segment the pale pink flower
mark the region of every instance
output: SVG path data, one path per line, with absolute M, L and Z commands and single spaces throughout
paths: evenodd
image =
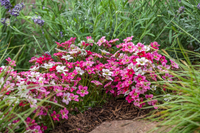
M 63 95 L 63 99 L 62 102 L 66 103 L 68 105 L 71 100 L 70 95 L 70 93 L 64 93 Z
M 96 80 L 92 80 L 91 83 L 93 83 L 98 86 L 101 85 L 102 85 L 102 83 Z
M 77 101 L 78 102 L 79 101 L 78 97 L 80 97 L 78 95 L 74 95 L 72 92 L 70 95 L 71 100 Z
M 134 36 L 130 36 L 132 37 L 128 37 L 122 41 L 126 42 L 124 43 L 130 42 Z
M 106 42 L 105 36 L 103 36 L 97 43 L 100 47 L 102 44 Z
M 178 64 L 174 62 L 174 61 L 170 59 L 171 65 L 173 67 L 178 69 L 179 68 Z

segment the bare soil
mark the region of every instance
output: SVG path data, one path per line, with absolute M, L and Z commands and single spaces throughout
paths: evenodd
M 157 125 L 154 123 L 147 124 L 150 122 L 146 121 L 133 121 L 133 119 L 135 119 L 146 116 L 152 109 L 140 109 L 129 103 L 123 99 L 119 99 L 117 100 L 112 100 L 105 104 L 102 108 L 100 107 L 96 107 L 84 112 L 77 115 L 69 115 L 69 119 L 62 123 L 52 131 L 50 132 L 53 133 L 90 133 L 88 132 L 95 133 L 144 133 L 139 131 L 146 131 Z M 139 132 L 134 132 L 137 131 Z

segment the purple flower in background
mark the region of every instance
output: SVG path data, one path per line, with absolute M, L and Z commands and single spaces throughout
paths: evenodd
M 1 18 L 1 23 L 8 26 L 10 25 L 10 19 L 8 18 Z
M 181 2 L 181 0 L 178 0 L 178 2 Z
M 10 2 L 10 0 L 0 0 L 1 4 L 2 7 L 3 5 L 6 9 L 10 9 L 12 6 Z
M 61 30 L 60 35 L 62 39 L 63 36 L 63 32 Z
M 15 16 L 15 17 L 19 16 L 19 14 L 23 7 L 25 6 L 24 3 L 20 3 L 18 4 L 10 11 L 9 11 L 11 15 Z
M 183 13 L 185 8 L 184 6 L 181 6 L 178 11 L 179 14 Z
M 198 3 L 197 7 L 200 11 L 200 3 Z
M 34 22 L 35 23 L 41 26 L 43 26 L 45 21 L 41 19 L 41 16 L 35 17 L 35 15 L 32 19 Z

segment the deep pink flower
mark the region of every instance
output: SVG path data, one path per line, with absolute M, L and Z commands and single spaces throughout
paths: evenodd
M 60 110 L 61 116 L 62 114 L 62 119 L 65 119 L 63 118 L 68 119 L 68 114 L 69 112 L 65 107 L 64 110 Z
M 82 87 L 84 86 L 80 85 L 78 87 L 79 90 L 77 90 L 77 94 L 80 94 L 81 97 L 83 97 L 89 93 L 87 90 L 89 88 L 86 86 Z
M 140 75 L 142 74 L 138 74 L 134 79 L 136 82 L 140 82 L 145 80 L 146 78 L 147 77 Z
M 59 116 L 61 115 L 57 114 L 56 115 L 56 111 L 53 111 L 53 113 L 51 115 L 54 121 L 57 121 L 55 120 L 59 121 Z
M 161 46 L 156 42 L 153 42 L 150 44 L 152 48 L 156 49 L 160 49 L 157 47 Z
M 72 92 L 70 95 L 71 100 L 77 101 L 78 102 L 79 101 L 78 97 L 80 97 L 78 95 L 74 95 Z

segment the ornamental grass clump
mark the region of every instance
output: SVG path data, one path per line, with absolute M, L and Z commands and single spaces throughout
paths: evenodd
M 200 102 L 199 98 L 200 94 L 200 85 L 199 87 L 200 80 L 200 76 L 199 78 L 200 73 L 199 69 L 200 67 L 200 63 L 196 62 L 195 64 L 191 64 L 189 57 L 198 58 L 200 57 L 200 54 L 198 53 L 185 50 L 181 49 L 183 55 L 184 55 L 185 59 L 184 61 L 180 59 L 177 61 L 180 68 L 179 70 L 175 71 L 169 71 L 177 80 L 174 82 L 169 82 L 163 81 L 159 83 L 165 85 L 167 89 L 173 92 L 166 95 L 158 95 L 157 98 L 158 99 L 163 101 L 163 103 L 157 106 L 163 110 L 161 110 L 156 112 L 151 115 L 148 119 L 155 121 L 158 121 L 160 125 L 156 128 L 154 130 L 162 132 L 167 130 L 168 132 L 169 133 L 198 133 L 200 130 Z
M 76 38 L 71 38 L 69 40 L 62 43 L 56 42 L 57 46 L 57 52 L 52 55 L 47 52 L 42 56 L 33 56 L 29 62 L 33 64 L 28 71 L 18 72 L 11 68 L 11 66 L 15 66 L 15 62 L 9 58 L 7 59 L 9 66 L 4 66 L 0 67 L 0 71 L 6 75 L 0 79 L 1 83 L 1 93 L 0 97 L 2 105 L 0 118 L 1 118 L 0 124 L 5 126 L 0 127 L 0 131 L 7 131 L 12 130 L 16 132 L 20 131 L 27 132 L 43 132 L 52 129 L 57 122 L 63 119 L 68 119 L 68 114 L 73 112 L 75 110 L 84 111 L 88 106 L 102 103 L 103 101 L 109 93 L 116 97 L 124 97 L 127 102 L 131 103 L 140 108 L 146 105 L 145 104 L 144 100 L 147 100 L 147 104 L 153 106 L 156 110 L 158 102 L 154 97 L 155 94 L 164 92 L 160 85 L 155 83 L 150 83 L 153 81 L 166 80 L 171 82 L 173 76 L 167 72 L 172 68 L 178 68 L 177 64 L 172 60 L 169 64 L 165 57 L 158 53 L 159 45 L 157 42 L 153 42 L 149 45 L 145 45 L 141 43 L 134 44 L 132 41 L 133 36 L 124 39 L 123 43 L 116 45 L 118 38 L 107 42 L 106 37 L 102 37 L 96 44 L 91 37 L 87 37 L 87 41 L 81 41 L 77 46 L 75 42 Z M 4 110 L 15 110 L 20 111 L 27 111 L 27 113 L 21 113 L 20 116 L 15 114 L 9 117 L 11 119 L 9 123 L 4 123 L 6 118 L 8 117 Z M 118 49 L 116 53 L 112 54 L 109 52 L 115 44 Z M 105 46 L 109 51 L 103 50 Z M 157 75 L 158 71 L 162 75 Z M 92 50 L 97 51 L 99 52 L 92 52 Z M 3 71 L 8 68 L 8 71 Z M 32 112 L 27 110 L 32 109 Z

